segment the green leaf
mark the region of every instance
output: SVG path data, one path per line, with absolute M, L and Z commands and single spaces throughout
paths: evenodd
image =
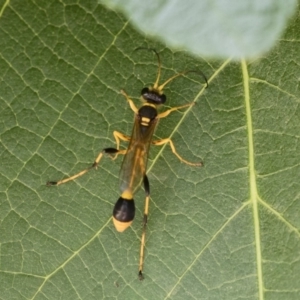
M 175 47 L 189 51 L 198 56 L 215 57 L 225 58 L 230 57 L 238 59 L 256 57 L 271 49 L 287 27 L 287 23 L 296 9 L 297 1 L 293 0 L 284 1 L 280 0 L 262 0 L 258 1 L 248 0 L 239 1 L 233 0 L 214 1 L 208 0 L 192 0 L 186 1 L 176 0 L 152 1 L 151 4 L 147 1 L 131 0 L 124 1 L 120 0 L 100 0 L 106 5 L 122 11 L 130 19 L 137 29 L 146 34 L 153 35 L 171 47 Z
M 185 52 L 173 51 L 142 36 L 134 30 L 122 15 L 105 9 L 94 1 L 54 1 L 11 1 L 3 8 L 0 23 L 0 228 L 0 299 L 210 299 L 281 299 L 296 300 L 300 298 L 299 265 L 300 242 L 299 153 L 300 112 L 299 107 L 299 13 L 270 55 L 249 62 L 207 61 L 191 57 Z M 118 177 L 122 159 L 103 158 L 99 168 L 72 182 L 56 187 L 46 187 L 47 180 L 59 180 L 90 166 L 102 148 L 116 146 L 112 134 L 115 129 L 130 135 L 134 114 L 119 91 L 124 88 L 138 106 L 140 90 L 154 82 L 157 70 L 156 57 L 150 52 L 133 50 L 141 45 L 159 50 L 162 61 L 162 81 L 183 70 L 201 69 L 209 79 L 209 87 L 205 90 L 202 77 L 192 73 L 174 80 L 164 89 L 168 98 L 165 109 L 196 101 L 191 109 L 174 112 L 159 123 L 156 139 L 171 137 L 179 154 L 189 161 L 204 161 L 204 168 L 186 166 L 174 156 L 169 147 L 152 147 L 148 164 L 151 196 L 145 259 L 145 280 L 140 282 L 137 276 L 144 201 L 143 188 L 135 194 L 136 216 L 131 227 L 121 234 L 116 232 L 111 221 L 112 208 L 119 196 Z

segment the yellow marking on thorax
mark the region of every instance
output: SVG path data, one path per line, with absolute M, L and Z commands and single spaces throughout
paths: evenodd
M 150 106 L 156 109 L 157 105 L 152 103 L 146 102 L 142 97 L 143 105 L 141 106 Z
M 143 106 L 150 106 L 156 109 L 157 105 L 156 105 L 152 103 L 147 103 L 149 102 L 145 103 L 144 102 Z
M 151 122 L 150 118 L 144 117 L 142 117 L 141 121 L 141 125 L 145 126 L 149 126 L 150 120 Z

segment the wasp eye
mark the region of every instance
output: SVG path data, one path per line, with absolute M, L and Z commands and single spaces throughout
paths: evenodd
M 146 87 L 142 89 L 141 94 L 142 95 L 149 93 L 149 88 Z
M 162 104 L 166 102 L 166 97 L 163 93 L 161 96 L 160 94 L 160 99 Z

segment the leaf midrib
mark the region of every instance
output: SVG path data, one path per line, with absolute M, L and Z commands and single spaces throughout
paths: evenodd
M 259 300 L 264 300 L 263 285 L 262 262 L 261 252 L 260 227 L 258 203 L 258 194 L 256 182 L 255 162 L 254 155 L 253 127 L 251 110 L 249 81 L 249 77 L 247 65 L 246 61 L 243 59 L 241 63 L 243 78 L 244 94 L 247 124 L 248 138 L 248 150 L 249 172 L 249 180 L 250 198 L 250 202 L 252 202 L 254 229 L 255 238 L 256 254 L 257 277 L 258 285 L 258 290 Z

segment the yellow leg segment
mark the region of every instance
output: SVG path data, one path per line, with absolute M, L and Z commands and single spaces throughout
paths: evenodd
M 113 133 L 116 143 L 116 149 L 120 150 L 119 149 L 120 144 L 120 140 L 128 142 L 129 140 L 130 142 L 130 137 L 121 133 L 117 131 L 114 131 Z
M 56 182 L 50 182 L 52 181 L 47 182 L 47 186 L 58 185 L 60 185 L 66 183 L 75 179 L 79 177 L 80 177 L 85 174 L 89 171 L 94 168 L 97 169 L 98 164 L 100 161 L 104 153 L 102 150 L 97 157 L 95 161 L 92 166 L 89 167 L 81 171 L 74 175 Z
M 138 275 L 140 280 L 142 280 L 144 279 L 143 272 L 144 256 L 146 237 L 146 229 L 148 218 L 149 207 L 150 195 L 150 187 L 147 175 L 144 175 L 144 187 L 146 195 L 145 202 L 144 212 L 143 227 L 142 235 L 141 239 L 140 252 L 139 268 L 139 272 Z
M 169 144 L 174 155 L 176 155 L 179 160 L 186 164 L 193 166 L 201 166 L 204 164 L 201 162 L 197 163 L 193 163 L 186 160 L 181 157 L 177 152 L 173 143 L 171 139 L 167 138 L 165 139 L 160 140 L 156 141 L 153 141 L 152 144 L 155 145 L 160 146 L 169 143 Z
M 60 185 L 76 179 L 82 176 L 94 168 L 97 169 L 97 167 L 104 154 L 108 154 L 113 156 L 112 160 L 113 159 L 116 159 L 119 154 L 124 155 L 125 155 L 127 150 L 119 150 L 120 140 L 127 141 L 127 143 L 130 139 L 131 138 L 117 131 L 114 131 L 113 135 L 114 135 L 116 142 L 117 147 L 116 149 L 110 148 L 105 149 L 100 152 L 97 157 L 92 166 L 89 167 L 81 171 L 74 175 L 56 182 L 55 181 L 51 181 L 47 182 L 46 186 L 59 185 Z
M 134 112 L 136 114 L 138 113 L 138 109 L 135 105 L 133 101 L 129 98 L 128 94 L 123 90 L 121 90 L 122 95 L 125 97 L 128 102 L 130 107 Z
M 144 215 L 143 226 L 143 230 L 141 240 L 140 252 L 139 269 L 139 279 L 142 280 L 144 279 L 143 274 L 144 255 L 145 246 L 146 230 L 147 220 L 149 208 L 149 202 L 150 198 L 149 195 L 147 195 L 145 201 Z

